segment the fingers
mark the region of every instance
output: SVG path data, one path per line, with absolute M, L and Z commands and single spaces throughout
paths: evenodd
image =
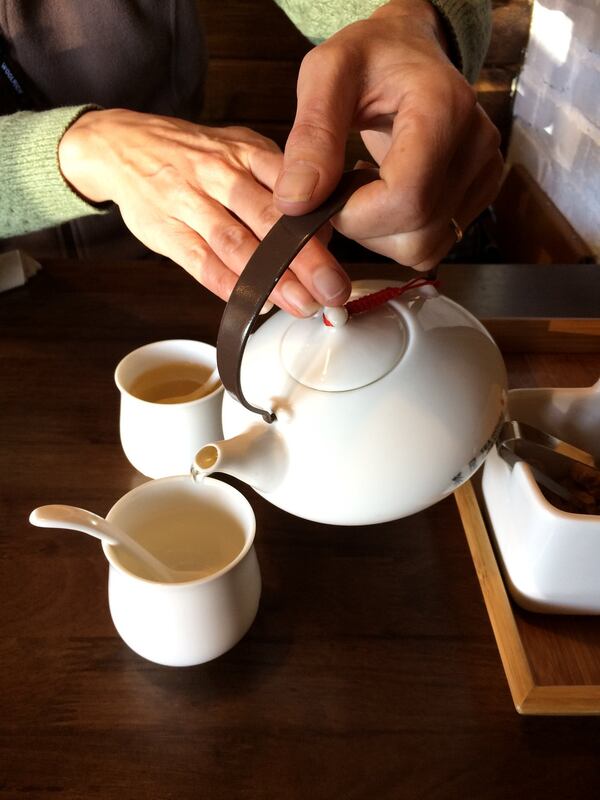
M 352 231 L 352 238 L 364 238 L 368 236 L 381 236 L 420 229 L 431 220 L 443 193 L 448 190 L 448 170 L 466 134 L 473 125 L 475 118 L 475 96 L 473 90 L 453 69 L 441 68 L 412 74 L 407 68 L 405 76 L 405 88 L 399 93 L 397 111 L 391 125 L 363 131 L 362 136 L 371 154 L 380 165 L 380 180 L 372 182 L 354 194 L 342 211 L 342 225 Z
M 454 216 L 463 228 L 467 227 L 491 201 L 497 192 L 503 164 L 499 149 L 499 134 L 480 107 L 475 105 L 470 115 L 468 127 L 464 130 L 448 164 L 438 164 L 440 174 L 439 183 L 445 191 L 436 194 L 437 201 L 418 199 L 416 192 L 409 189 L 388 190 L 383 180 L 361 188 L 334 219 L 334 225 L 339 231 L 374 251 L 414 268 L 427 269 L 445 255 L 456 239 L 447 221 Z M 418 171 L 434 163 L 433 157 L 421 154 L 413 164 L 415 168 L 414 186 L 425 186 L 427 182 Z M 363 137 L 378 158 L 384 146 L 384 133 L 371 131 Z M 421 129 L 420 120 L 410 135 Z M 395 165 L 396 176 L 402 168 Z
M 206 227 L 206 239 L 199 235 L 194 228 L 178 219 L 157 225 L 151 236 L 145 236 L 130 219 L 125 219 L 132 232 L 154 251 L 169 258 L 184 269 L 200 283 L 226 302 L 235 286 L 241 272 L 248 260 L 243 252 L 247 250 L 251 255 L 258 243 L 243 227 L 214 203 L 209 213 L 212 222 Z M 316 312 L 320 306 L 293 275 L 286 273 L 270 299 L 285 310 L 297 316 L 307 316 Z M 235 268 L 230 268 L 226 260 Z M 219 258 L 218 251 L 224 258 Z
M 143 235 L 139 235 L 140 240 L 156 252 L 167 257 L 183 268 L 196 280 L 224 301 L 228 299 L 239 277 L 222 262 L 203 238 L 193 230 L 181 222 L 172 220 L 168 225 L 161 225 L 159 229 L 155 231 L 153 236 L 147 238 Z M 136 233 L 135 227 L 125 220 L 134 234 Z
M 297 88 L 298 100 L 296 117 L 285 147 L 283 169 L 276 182 L 274 192 L 275 201 L 279 210 L 287 214 L 303 214 L 313 209 L 326 199 L 337 183 L 343 170 L 346 139 L 355 110 L 359 81 L 354 79 L 353 74 L 357 69 L 351 57 L 342 58 L 339 50 L 322 45 L 305 56 L 300 69 Z
M 203 253 L 204 260 L 194 259 L 190 269 L 187 263 L 181 264 L 205 285 L 224 299 L 228 299 L 229 293 L 259 244 L 259 239 L 216 201 L 199 197 L 194 211 L 187 210 L 179 216 L 191 232 L 202 226 L 202 245 L 196 244 L 196 250 L 208 249 L 209 253 Z M 308 316 L 314 314 L 325 301 L 317 301 L 312 293 L 306 288 L 295 274 L 288 270 L 278 284 L 269 299 L 280 307 L 297 316 Z M 308 255 L 298 258 L 302 280 L 310 285 L 315 282 L 310 278 L 318 269 L 319 259 L 313 246 Z M 340 277 L 340 289 L 345 290 L 346 282 Z M 346 299 L 347 292 L 343 291 L 340 303 Z M 254 217 L 255 228 L 260 227 Z
M 502 167 L 503 161 L 499 150 L 500 144 L 500 134 L 481 107 L 476 105 L 471 124 L 462 141 L 448 170 L 448 177 L 447 192 L 455 198 L 455 204 L 464 194 L 469 186 L 478 178 L 484 182 L 488 182 L 487 172 L 488 166 L 494 170 L 498 166 Z
M 223 216 L 216 207 L 211 213 L 212 223 L 207 223 L 208 213 L 199 200 L 194 217 L 186 217 L 187 224 L 194 227 L 202 223 L 207 241 L 233 272 L 240 273 L 261 241 L 281 216 L 281 212 L 274 208 L 272 195 L 262 186 L 253 181 L 247 173 L 240 172 L 230 177 L 230 184 L 215 192 L 214 201 L 227 206 L 232 213 L 246 224 L 238 231 L 232 225 L 233 220 L 229 215 Z M 321 241 L 316 237 L 311 239 L 293 261 L 288 271 L 275 288 L 270 299 L 279 306 L 296 315 L 311 316 L 323 305 L 341 305 L 350 295 L 350 279 Z
M 490 203 L 496 196 L 502 172 L 502 162 L 496 160 L 486 165 L 479 180 L 475 180 L 464 195 L 461 205 L 454 214 L 454 218 L 464 231 Z M 437 265 L 447 254 L 456 243 L 456 233 L 451 223 L 450 223 L 444 236 L 434 250 L 425 259 L 413 265 L 415 269 L 421 271 L 428 271 Z
M 464 231 L 496 196 L 503 169 L 502 159 L 498 151 L 481 166 L 476 174 L 471 177 L 470 185 L 440 203 L 431 222 L 415 231 L 358 239 L 359 243 L 376 252 L 391 258 L 401 264 L 420 270 L 429 270 L 438 263 L 456 243 L 456 235 L 450 221 L 453 216 Z M 456 185 L 461 185 L 457 176 Z M 453 172 L 459 170 L 460 163 Z
M 290 269 L 282 278 L 272 296 L 271 300 L 292 313 L 310 316 L 322 305 L 340 305 L 348 298 L 351 287 L 350 280 L 336 260 L 326 248 L 332 234 L 332 226 L 327 222 L 307 244 L 291 264 Z M 213 187 L 213 197 L 249 226 L 259 241 L 263 239 L 281 216 L 281 212 L 274 206 L 272 193 L 263 188 L 272 189 L 280 169 L 283 157 L 276 146 L 273 152 L 261 148 L 249 151 L 248 168 L 259 184 L 251 180 L 251 175 L 243 172 L 231 175 L 229 179 L 221 183 L 221 188 Z

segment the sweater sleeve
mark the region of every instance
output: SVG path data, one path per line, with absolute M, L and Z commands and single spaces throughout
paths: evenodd
M 63 223 L 69 220 L 86 215 L 104 213 L 106 206 L 100 206 L 89 203 L 72 190 L 60 172 L 57 153 L 60 140 L 65 131 L 82 114 L 98 106 L 65 107 L 41 112 L 23 111 L 0 117 L 0 238 L 22 234 Z
M 483 63 L 491 35 L 491 0 L 429 0 L 441 16 L 448 31 L 451 44 L 450 55 L 456 65 L 470 82 L 475 81 Z M 314 44 L 318 44 L 352 22 L 369 17 L 375 10 L 385 4 L 386 0 L 337 0 L 317 3 L 312 0 L 275 0 L 298 29 Z
M 450 54 L 454 62 L 461 70 L 470 83 L 474 83 L 477 79 L 485 58 L 489 46 L 492 26 L 491 4 L 490 0 L 429 0 L 436 8 L 444 20 L 450 36 L 450 40 L 454 46 Z

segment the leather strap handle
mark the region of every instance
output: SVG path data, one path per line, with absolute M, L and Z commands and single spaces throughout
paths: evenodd
M 379 177 L 378 169 L 361 169 L 344 173 L 337 187 L 330 196 L 320 207 L 302 216 L 282 216 L 265 237 L 250 259 L 232 292 L 223 314 L 217 338 L 217 364 L 220 377 L 225 389 L 247 409 L 262 416 L 268 424 L 276 419 L 272 412 L 255 407 L 246 400 L 241 385 L 241 364 L 247 342 L 262 308 L 281 277 L 297 254 L 326 221 L 338 212 L 357 189 Z

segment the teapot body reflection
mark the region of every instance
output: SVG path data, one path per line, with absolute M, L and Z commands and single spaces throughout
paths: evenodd
M 320 316 L 300 321 L 282 311 L 275 313 L 248 340 L 239 375 L 244 394 L 254 406 L 274 412 L 275 420 L 269 423 L 226 394 L 223 405 L 224 440 L 207 444 L 198 453 L 192 470 L 197 477 L 221 471 L 243 480 L 276 506 L 305 519 L 340 525 L 363 525 L 393 520 L 413 514 L 450 494 L 478 468 L 492 444 L 504 411 L 506 396 L 506 373 L 500 352 L 485 328 L 467 311 L 428 285 L 412 289 L 372 310 L 357 315 L 335 327 L 325 325 Z M 366 281 L 353 284 L 353 298 L 376 292 L 391 282 Z

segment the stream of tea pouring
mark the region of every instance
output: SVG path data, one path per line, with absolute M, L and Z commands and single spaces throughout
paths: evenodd
M 124 531 L 93 512 L 77 507 L 66 505 L 46 505 L 37 508 L 31 512 L 29 519 L 30 523 L 38 527 L 74 530 L 86 533 L 105 542 L 110 545 L 117 545 L 122 547 L 146 566 L 159 581 L 176 582 L 181 582 L 202 577 L 202 573 L 198 571 L 176 570 L 170 568 Z

